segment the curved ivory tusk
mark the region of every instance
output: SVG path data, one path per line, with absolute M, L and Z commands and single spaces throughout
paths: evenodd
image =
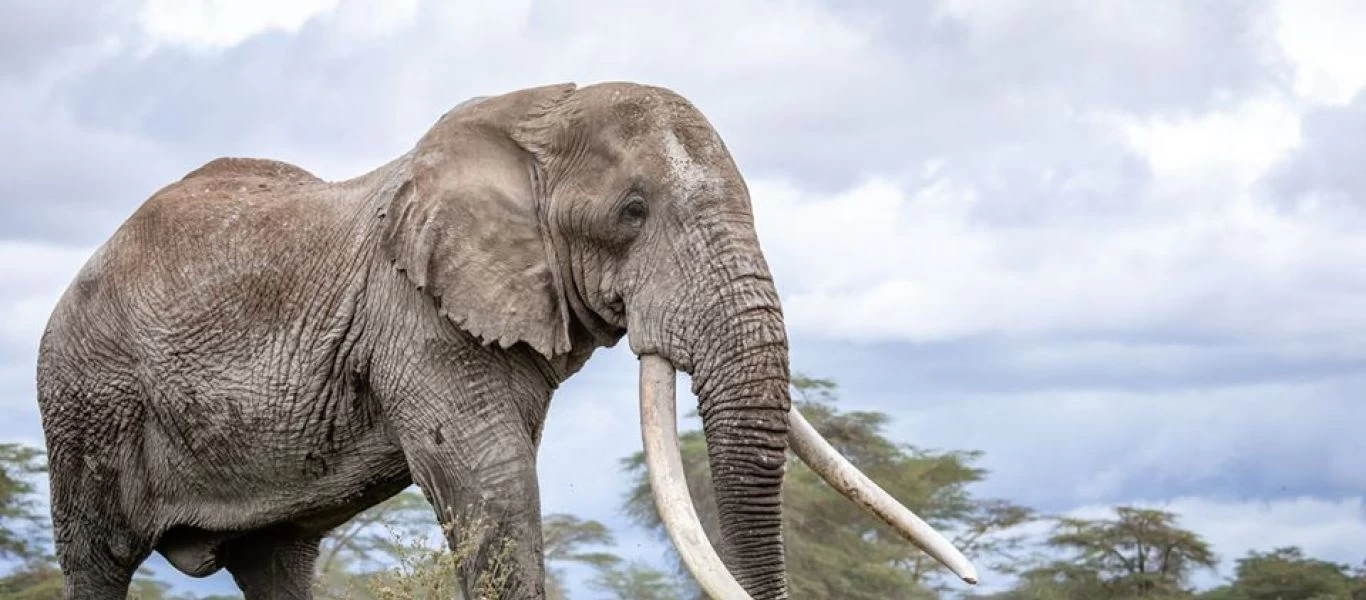
M 733 577 L 715 551 L 706 535 L 691 499 L 686 482 L 678 443 L 675 398 L 676 374 L 671 364 L 659 356 L 645 355 L 640 357 L 640 384 L 641 422 L 646 464 L 657 509 L 669 535 L 684 562 L 707 595 L 716 600 L 753 600 Z
M 809 423 L 794 406 L 789 412 L 789 441 L 795 452 L 800 458 L 831 485 L 847 497 L 880 517 L 910 541 L 947 567 L 968 584 L 976 584 L 978 580 L 976 570 L 968 559 L 950 542 L 870 479 L 832 447 Z

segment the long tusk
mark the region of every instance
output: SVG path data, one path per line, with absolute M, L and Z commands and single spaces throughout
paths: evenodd
M 976 584 L 978 580 L 977 572 L 969 560 L 949 541 L 870 479 L 832 447 L 809 423 L 794 406 L 789 412 L 789 442 L 798 456 L 833 487 L 858 504 L 876 514 L 914 544 L 947 567 L 968 584 Z
M 714 600 L 753 600 L 733 577 L 715 551 L 706 535 L 691 499 L 685 478 L 678 442 L 675 397 L 676 376 L 673 366 L 662 358 L 654 355 L 642 355 L 640 359 L 640 384 L 641 421 L 646 463 L 656 507 L 670 537 L 687 567 L 705 592 Z

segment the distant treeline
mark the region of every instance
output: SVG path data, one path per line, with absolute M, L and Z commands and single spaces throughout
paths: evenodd
M 976 600 L 1366 600 L 1366 562 L 1352 567 L 1309 557 L 1296 547 L 1270 548 L 1240 557 L 1227 584 L 1201 592 L 1190 588 L 1193 574 L 1215 568 L 1219 559 L 1199 533 L 1181 527 L 1176 513 L 1119 505 L 1106 518 L 1082 519 L 1044 515 L 1008 500 L 976 497 L 969 488 L 988 477 L 977 451 L 929 451 L 889 439 L 883 434 L 889 416 L 879 412 L 839 410 L 835 382 L 798 376 L 793 380 L 794 398 L 811 422 L 850 460 L 940 530 L 984 570 L 1013 578 L 1008 591 L 973 596 L 937 563 L 834 491 L 797 459 L 791 460 L 783 494 L 791 597 L 805 599 L 880 600 L 958 598 Z M 455 578 L 460 556 L 444 549 L 430 507 L 420 493 L 408 490 L 358 516 L 325 539 L 317 564 L 316 592 L 320 599 L 352 600 L 447 599 L 458 596 Z M 703 596 L 671 553 L 672 568 L 662 569 L 615 554 L 613 532 L 599 522 L 559 513 L 543 518 L 549 598 L 574 597 L 565 587 L 565 569 L 576 563 L 591 574 L 583 597 L 629 600 L 694 600 Z M 37 484 L 46 473 L 42 450 L 17 444 L 0 444 L 0 556 L 13 566 L 0 579 L 0 600 L 46 600 L 60 598 L 61 573 L 52 554 L 48 524 Z M 652 502 L 642 454 L 623 458 L 623 468 L 635 482 L 625 494 L 622 509 L 634 523 L 659 537 L 661 556 L 668 552 L 667 539 Z M 680 434 L 685 468 L 703 522 L 715 539 L 718 526 L 710 490 L 705 442 L 700 430 Z M 241 597 L 171 594 L 169 585 L 145 571 L 136 576 L 131 597 L 147 600 L 219 600 Z

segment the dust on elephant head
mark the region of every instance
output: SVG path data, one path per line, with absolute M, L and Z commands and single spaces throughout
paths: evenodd
M 155 550 L 184 572 L 200 577 L 226 568 L 249 598 L 307 597 L 319 540 L 327 531 L 414 482 L 425 492 L 453 544 L 470 551 L 460 565 L 466 591 L 500 597 L 537 598 L 544 596 L 536 454 L 551 392 L 599 349 L 626 337 L 641 361 L 642 428 L 656 503 L 679 551 L 708 594 L 723 598 L 787 596 L 779 496 L 788 445 L 836 487 L 885 519 L 967 580 L 976 577 L 963 555 L 845 461 L 790 407 L 787 335 L 778 296 L 757 238 L 747 187 L 722 140 L 696 107 L 670 90 L 626 82 L 589 86 L 551 85 L 467 101 L 442 116 L 409 152 L 357 178 L 329 183 L 287 163 L 261 159 L 217 159 L 160 190 L 140 206 L 91 258 L 56 306 L 41 344 L 37 386 L 51 462 L 52 513 L 68 598 L 123 598 L 136 567 Z M 701 530 L 681 476 L 673 411 L 674 369 L 690 372 L 706 434 L 720 527 L 719 553 Z

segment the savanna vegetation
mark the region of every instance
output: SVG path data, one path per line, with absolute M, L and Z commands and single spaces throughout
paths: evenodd
M 1115 506 L 1108 515 L 1090 519 L 1047 515 L 1005 499 L 978 497 L 972 489 L 989 474 L 977 465 L 982 453 L 968 450 L 928 450 L 888 438 L 886 414 L 840 409 L 835 382 L 798 376 L 793 379 L 794 396 L 811 422 L 848 458 L 942 532 L 947 532 L 981 570 L 1008 576 L 1012 583 L 1002 592 L 972 595 L 939 565 L 833 491 L 801 462 L 792 458 L 783 494 L 792 598 L 918 600 L 957 597 L 978 600 L 1366 600 L 1366 564 L 1351 566 L 1313 558 L 1297 547 L 1266 548 L 1234 559 L 1225 584 L 1211 589 L 1193 590 L 1192 577 L 1217 567 L 1220 559 L 1200 533 L 1184 527 L 1176 513 L 1133 506 Z M 366 600 L 458 598 L 453 576 L 461 551 L 445 551 L 429 505 L 420 494 L 409 490 L 359 515 L 325 539 L 317 565 L 316 588 L 319 598 Z M 544 516 L 547 587 L 551 599 L 694 600 L 701 596 L 678 561 L 645 561 L 641 555 L 624 556 L 615 551 L 614 533 L 602 523 L 564 514 Z M 52 553 L 41 488 L 45 468 L 42 450 L 18 444 L 0 444 L 0 558 L 8 569 L 0 579 L 0 600 L 44 600 L 58 597 L 61 576 Z M 631 522 L 668 542 L 651 499 L 642 454 L 623 458 L 622 467 L 634 483 L 623 495 L 622 510 Z M 705 440 L 699 430 L 680 433 L 685 465 L 703 524 L 716 536 L 716 511 L 708 486 Z M 132 597 L 148 600 L 219 600 L 235 597 L 174 594 L 168 584 L 145 571 L 136 580 Z M 588 583 L 571 594 L 565 581 L 571 568 L 588 575 Z

